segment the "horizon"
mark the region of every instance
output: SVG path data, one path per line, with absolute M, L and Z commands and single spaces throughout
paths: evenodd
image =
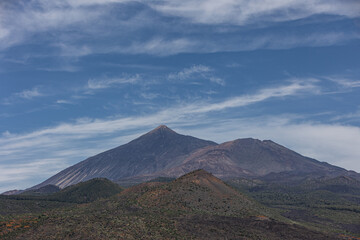
M 340 2 L 320 0 L 300 2 L 268 1 L 237 1 L 190 0 L 178 2 L 171 1 L 77 0 L 55 1 L 38 0 L 30 1 L 21 0 L 17 2 L 7 1 L 0 4 L 0 192 L 34 186 L 62 170 L 91 156 L 126 143 L 161 124 L 169 126 L 177 132 L 220 143 L 228 140 L 242 138 L 268 139 L 308 157 L 360 173 L 360 54 L 360 5 L 353 1 Z

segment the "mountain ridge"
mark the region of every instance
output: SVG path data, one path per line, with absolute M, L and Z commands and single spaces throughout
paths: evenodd
M 107 178 L 113 181 L 121 180 L 139 182 L 147 181 L 157 177 L 178 177 L 197 169 L 203 169 L 210 172 L 216 176 L 225 179 L 240 177 L 261 177 L 273 174 L 280 176 L 284 172 L 288 172 L 293 175 L 312 174 L 336 177 L 344 174 L 360 180 L 360 174 L 323 162 L 304 156 L 270 140 L 261 140 L 250 138 L 237 139 L 220 144 L 210 141 L 179 134 L 163 124 L 156 128 L 125 144 L 93 156 L 65 169 L 57 174 L 30 189 L 35 189 L 50 184 L 63 188 L 81 182 L 95 178 Z

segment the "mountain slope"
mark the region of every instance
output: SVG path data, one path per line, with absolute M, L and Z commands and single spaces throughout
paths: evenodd
M 210 172 L 219 177 L 223 178 L 264 176 L 271 173 L 290 172 L 300 174 L 314 173 L 312 174 L 334 176 L 351 174 L 344 169 L 303 156 L 293 151 L 273 142 L 268 140 L 262 141 L 255 139 L 248 138 L 244 139 L 239 139 L 214 146 L 209 146 L 196 151 L 186 158 L 182 164 L 173 168 L 164 170 L 157 175 L 162 176 L 179 176 L 195 169 L 201 168 Z
M 216 145 L 216 143 L 199 139 L 189 136 L 185 136 L 177 133 L 165 126 L 162 125 L 140 137 L 126 144 L 91 157 L 62 171 L 40 184 L 32 188 L 38 188 L 50 184 L 58 186 L 62 188 L 97 177 L 106 178 L 112 180 L 144 174 L 151 174 L 158 171 L 178 165 L 193 151 L 207 146 Z

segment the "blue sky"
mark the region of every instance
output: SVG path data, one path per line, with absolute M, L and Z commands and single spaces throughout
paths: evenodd
M 349 169 L 360 171 L 360 6 L 357 0 L 334 1 L 330 0 L 256 0 L 252 1 L 238 0 L 129 1 L 121 0 L 31 0 L 5 1 L 0 2 L 0 190 L 21 189 L 35 185 L 61 170 L 92 155 L 127 142 L 162 123 L 179 132 L 219 142 L 248 137 L 273 140 L 302 154 Z

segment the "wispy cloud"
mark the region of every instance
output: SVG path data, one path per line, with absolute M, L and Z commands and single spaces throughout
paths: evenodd
M 355 32 L 329 31 L 325 32 L 317 31 L 319 32 L 297 33 L 296 32 L 285 34 L 277 32 L 271 33 L 263 33 L 259 34 L 251 32 L 247 34 L 232 35 L 231 37 L 224 36 L 220 38 L 221 35 L 217 35 L 219 38 L 211 38 L 212 34 L 207 33 L 209 37 L 200 38 L 194 36 L 173 38 L 171 39 L 164 38 L 146 39 L 140 42 L 135 42 L 128 46 L 119 48 L 119 47 L 112 48 L 111 51 L 113 52 L 129 54 L 147 54 L 163 56 L 167 56 L 182 53 L 210 53 L 236 51 L 250 51 L 260 49 L 288 49 L 307 46 L 308 47 L 330 46 L 343 44 L 351 40 L 356 40 L 360 39 L 360 34 Z
M 178 72 L 169 74 L 168 78 L 178 80 L 176 79 L 185 80 L 191 78 L 198 74 L 201 75 L 203 75 L 212 71 L 212 70 L 210 67 L 202 65 L 193 65 L 192 67 L 188 68 L 186 68 Z
M 120 77 L 118 78 L 110 78 L 96 79 L 92 79 L 88 80 L 87 87 L 90 89 L 102 89 L 109 88 L 115 86 L 126 84 L 133 84 L 138 83 L 141 79 L 140 75 L 136 74 L 138 75 Z
M 33 161 L 26 163 L 17 163 L 1 164 L 0 187 L 0 193 L 11 189 L 15 189 L 15 188 L 19 189 L 19 187 L 26 186 L 28 180 L 31 178 L 35 179 L 39 177 L 39 172 L 44 172 L 44 167 L 48 173 L 44 173 L 50 176 L 55 174 L 60 166 L 64 168 L 66 167 L 66 163 L 63 158 L 44 158 L 39 161 Z M 54 165 L 51 167 L 48 162 L 52 162 Z
M 170 39 L 162 37 L 154 37 L 156 38 L 147 39 L 139 42 L 139 41 L 131 43 L 131 45 L 126 47 L 116 48 L 112 49 L 116 52 L 131 54 L 144 54 L 144 53 L 148 54 L 164 56 L 172 55 L 180 53 L 192 52 L 198 46 L 198 42 L 194 40 L 184 37 L 172 38 Z
M 72 123 L 66 123 L 24 134 L 16 134 L 7 132 L 0 137 L 0 165 L 8 166 L 9 162 L 17 161 L 18 167 L 18 171 L 23 171 L 23 177 L 28 179 L 33 179 L 33 168 L 27 169 L 35 159 L 43 162 L 42 168 L 43 178 L 50 176 L 45 169 L 51 169 L 51 172 L 63 169 L 65 164 L 72 164 L 94 154 L 110 148 L 124 143 L 155 126 L 164 123 L 177 128 L 183 128 L 187 126 L 195 126 L 211 122 L 215 123 L 218 119 L 209 113 L 233 108 L 237 108 L 266 101 L 272 98 L 280 98 L 289 97 L 301 94 L 313 94 L 316 86 L 310 82 L 306 81 L 301 81 L 304 83 L 297 82 L 293 82 L 287 85 L 270 88 L 261 89 L 252 94 L 237 97 L 218 102 L 198 102 L 184 103 L 163 109 L 158 109 L 151 114 L 126 117 L 116 117 L 109 119 L 92 119 L 84 118 Z M 63 165 L 54 167 L 54 164 L 51 159 L 55 159 L 56 163 L 60 159 L 64 159 Z M 0 181 L 0 189 L 5 188 L 7 183 Z
M 306 18 L 318 14 L 332 15 L 350 18 L 358 17 L 360 10 L 355 0 L 339 1 L 334 0 L 298 1 L 271 0 L 237 1 L 230 0 L 220 1 L 211 0 L 159 1 L 137 1 L 138 8 L 135 12 L 133 8 L 133 1 L 112 0 L 104 1 L 94 0 L 86 2 L 78 0 L 56 1 L 36 0 L 32 1 L 24 1 L 17 5 L 9 1 L 0 6 L 0 49 L 5 50 L 24 43 L 37 43 L 40 38 L 40 43 L 53 50 L 51 54 L 64 58 L 85 56 L 90 54 L 101 53 L 150 54 L 163 56 L 181 53 L 197 52 L 236 51 L 249 50 L 263 48 L 278 49 L 302 46 L 325 46 L 342 43 L 350 39 L 359 39 L 359 34 L 352 30 L 319 32 L 319 30 L 302 33 L 283 34 L 278 31 L 271 36 L 263 31 L 259 34 L 253 34 L 251 29 L 255 29 L 260 25 L 266 25 Z M 232 34 L 230 38 L 223 29 L 227 26 L 236 26 L 230 31 L 239 33 L 237 37 Z M 167 24 L 168 17 L 163 16 L 168 16 L 177 18 L 176 24 Z M 204 24 L 214 27 L 200 29 L 202 34 L 194 34 Z M 154 30 L 151 34 L 144 34 L 149 27 Z M 235 27 L 246 25 L 250 31 Z M 117 13 L 113 9 L 125 9 Z M 127 12 L 127 6 L 132 10 Z M 189 21 L 195 24 L 189 26 Z M 122 8 L 113 8 L 120 5 Z M 128 39 L 137 39 L 132 41 Z
M 230 108 L 241 107 L 260 102 L 273 98 L 278 98 L 297 95 L 303 93 L 311 93 L 316 94 L 320 93 L 320 88 L 314 84 L 313 80 L 300 80 L 291 80 L 294 82 L 292 84 L 270 88 L 260 89 L 257 93 L 250 95 L 245 95 L 237 97 L 232 98 L 222 102 L 209 104 L 198 104 L 185 107 L 189 112 L 194 113 L 204 113 L 214 111 L 219 111 L 224 110 Z
M 31 89 L 26 89 L 20 92 L 14 93 L 9 97 L 2 100 L 1 103 L 4 105 L 8 105 L 20 100 L 30 100 L 34 98 L 39 97 L 45 96 L 45 94 L 39 90 L 39 87 L 35 87 Z
M 214 71 L 211 67 L 203 65 L 194 65 L 188 68 L 185 68 L 179 72 L 171 73 L 168 75 L 168 79 L 176 81 L 177 80 L 187 80 L 189 79 L 194 80 L 205 79 L 218 84 L 221 85 L 225 85 L 225 80 L 222 79 L 216 76 L 215 75 Z
M 74 104 L 72 101 L 63 99 L 60 99 L 55 102 L 58 104 Z
M 340 85 L 343 87 L 348 88 L 356 88 L 360 87 L 360 80 L 356 80 L 347 78 L 331 77 L 327 77 L 324 79 L 327 79 Z
M 342 123 L 346 122 L 345 123 L 357 122 L 360 123 L 360 106 L 359 106 L 357 111 L 352 112 L 345 114 L 338 115 L 334 117 L 331 118 L 331 121 L 337 122 L 341 121 Z
M 360 15 L 360 8 L 356 1 L 344 1 L 340 2 L 335 0 L 325 1 L 327 0 L 310 0 L 300 1 L 292 0 L 288 1 L 284 0 L 255 0 L 251 1 L 241 0 L 237 1 L 229 0 L 222 1 L 210 0 L 205 1 L 201 0 L 190 0 L 178 1 L 164 0 L 162 1 L 153 1 L 149 3 L 153 8 L 165 14 L 175 16 L 186 18 L 193 22 L 209 24 L 233 24 L 242 25 L 257 22 L 273 22 L 294 20 L 308 17 L 317 14 L 328 14 L 352 17 L 356 17 Z
M 14 94 L 14 96 L 25 99 L 31 99 L 35 97 L 43 96 L 45 94 L 41 93 L 40 93 L 39 89 L 36 87 L 34 88 L 29 90 L 25 90 L 21 92 L 17 93 Z
M 0 148 L 0 155 L 16 149 L 22 151 L 22 147 L 36 146 L 39 142 L 35 141 L 27 141 L 41 136 L 45 137 L 48 145 L 55 141 L 49 141 L 49 137 L 54 134 L 79 139 L 88 138 L 95 134 L 106 134 L 122 130 L 138 128 L 140 126 L 151 126 L 157 123 L 168 122 L 176 122 L 176 119 L 181 119 L 197 113 L 204 113 L 224 110 L 230 108 L 240 107 L 264 101 L 269 99 L 296 95 L 302 93 L 312 93 L 316 87 L 311 84 L 292 83 L 284 86 L 279 86 L 275 88 L 268 88 L 260 90 L 252 95 L 240 96 L 216 103 L 196 102 L 191 103 L 184 106 L 174 106 L 168 109 L 160 110 L 156 113 L 151 115 L 106 120 L 94 119 L 96 120 L 86 119 L 82 119 L 77 122 L 72 124 L 68 123 L 22 135 L 11 135 L 7 134 L 6 138 L 0 139 L 0 144 L 4 144 Z

